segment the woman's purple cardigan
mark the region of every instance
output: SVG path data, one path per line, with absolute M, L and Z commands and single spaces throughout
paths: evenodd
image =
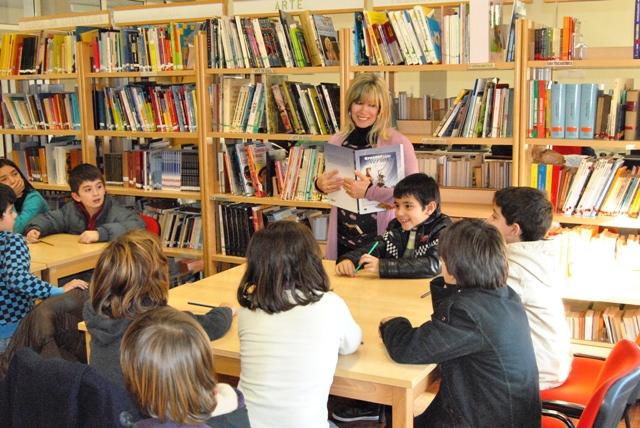
M 405 136 L 394 129 L 388 129 L 388 139 L 379 137 L 377 141 L 377 147 L 384 147 L 398 144 L 403 146 L 403 150 L 405 176 L 418 172 L 418 164 L 414 149 L 412 144 Z M 330 213 L 327 243 L 325 258 L 333 260 L 337 259 L 337 211 L 336 207 L 332 207 Z M 371 186 L 367 191 L 365 195 L 367 199 L 384 203 L 392 204 L 393 200 L 393 188 L 380 188 L 376 186 Z M 378 213 L 377 218 L 377 234 L 383 234 L 388 224 L 394 217 L 394 209 L 390 209 Z M 345 134 L 336 134 L 328 140 L 328 144 L 341 145 L 345 139 Z

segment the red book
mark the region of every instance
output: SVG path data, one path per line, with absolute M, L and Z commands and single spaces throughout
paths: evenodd
M 564 166 L 558 165 L 553 165 L 552 168 L 551 192 L 550 196 L 552 205 L 555 211 L 557 202 L 560 176 L 560 173 L 563 167 Z

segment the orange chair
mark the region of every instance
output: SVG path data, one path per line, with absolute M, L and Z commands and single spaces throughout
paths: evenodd
M 158 236 L 162 235 L 161 234 L 161 231 L 160 226 L 157 220 L 149 215 L 141 214 L 140 215 L 145 224 L 146 230 Z
M 569 408 L 578 409 L 582 406 L 557 398 L 553 400 L 548 398 L 553 395 L 554 391 L 562 388 L 574 397 L 584 397 L 584 391 L 577 391 L 577 385 L 581 385 L 588 390 L 588 398 L 579 416 L 578 428 L 586 427 L 603 428 L 616 427 L 623 416 L 627 407 L 640 383 L 640 347 L 631 341 L 621 340 L 615 345 L 606 361 L 602 362 L 600 369 L 595 373 L 583 372 L 580 376 L 591 376 L 594 381 L 590 384 L 578 378 L 578 374 L 574 374 L 573 368 L 577 368 L 579 363 L 574 363 L 571 373 L 567 382 L 559 387 L 541 392 L 545 409 L 551 408 L 558 409 Z M 563 425 L 558 425 L 557 415 L 553 415 L 545 410 L 543 414 L 543 428 L 549 428 L 559 426 L 574 426 L 570 421 L 565 420 Z

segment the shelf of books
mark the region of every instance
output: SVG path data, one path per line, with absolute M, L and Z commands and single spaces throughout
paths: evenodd
M 287 12 L 281 11 L 276 14 L 258 14 L 216 18 L 206 21 L 202 56 L 208 61 L 202 78 L 209 95 L 205 100 L 204 117 L 208 149 L 205 155 L 206 181 L 214 184 L 206 197 L 214 214 L 207 219 L 211 238 L 208 271 L 216 271 L 219 263 L 232 264 L 242 263 L 248 241 L 252 233 L 271 221 L 287 219 L 308 223 L 314 229 L 326 229 L 328 203 L 324 202 L 313 185 L 314 179 L 323 169 L 323 145 L 341 126 L 341 44 L 345 37 L 339 37 L 329 16 L 307 11 Z M 320 240 L 326 239 L 321 230 L 315 236 Z
M 501 13 L 500 5 L 486 10 L 471 10 L 467 2 L 443 2 L 426 5 L 376 5 L 373 9 L 355 13 L 353 37 L 349 45 L 347 73 L 373 72 L 384 74 L 393 94 L 397 128 L 414 144 L 421 171 L 435 177 L 440 185 L 444 212 L 457 217 L 485 218 L 489 215 L 494 191 L 517 182 L 518 151 L 514 150 L 519 134 L 520 43 L 519 27 L 515 25 L 516 13 L 506 26 L 493 17 L 491 29 L 485 26 L 486 40 L 478 36 L 470 37 L 478 22 Z M 418 74 L 422 87 L 419 94 L 410 93 L 402 82 L 411 73 Z M 451 82 L 468 82 L 468 87 L 453 87 Z M 476 192 L 482 195 L 474 201 Z
M 573 17 L 564 17 L 560 26 L 554 28 L 523 21 L 523 101 L 520 147 L 520 182 L 547 192 L 554 206 L 554 220 L 562 225 L 557 237 L 560 241 L 562 258 L 561 265 L 566 275 L 562 296 L 567 303 L 567 315 L 576 347 L 582 353 L 606 355 L 611 345 L 622 338 L 634 339 L 640 332 L 635 326 L 640 315 L 637 285 L 640 280 L 638 258 L 639 251 L 640 169 L 633 153 L 640 145 L 638 130 L 638 102 L 640 91 L 634 88 L 633 78 L 640 63 L 636 60 L 630 47 L 591 47 L 584 51 L 579 20 Z

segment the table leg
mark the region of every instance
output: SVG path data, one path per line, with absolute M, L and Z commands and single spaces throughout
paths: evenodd
M 392 415 L 392 428 L 413 428 L 413 392 L 411 389 L 395 388 L 393 392 Z

